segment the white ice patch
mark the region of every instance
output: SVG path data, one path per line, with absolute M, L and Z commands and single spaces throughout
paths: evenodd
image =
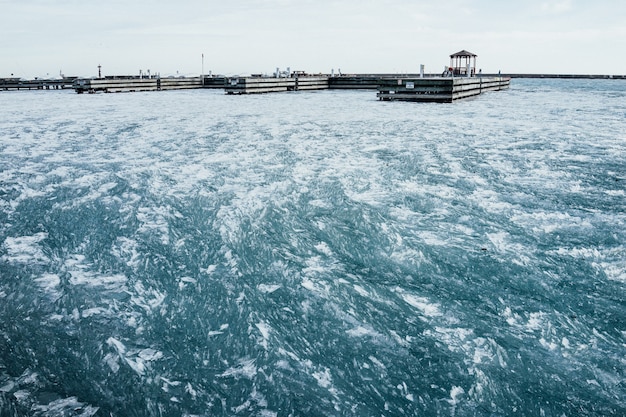
M 451 390 L 450 391 L 450 401 L 449 399 L 450 404 L 454 406 L 454 405 L 458 404 L 463 394 L 464 395 L 465 394 L 465 390 L 461 387 L 453 386 Z
M 332 251 L 326 242 L 320 242 L 319 244 L 315 245 L 316 250 L 324 254 L 329 257 L 332 256 Z
M 179 277 L 178 284 L 179 290 L 181 290 L 185 289 L 188 285 L 189 284 L 196 284 L 197 282 L 197 280 L 193 278 L 189 277 L 181 277 L 180 279 Z
M 354 328 L 346 331 L 347 334 L 352 337 L 358 338 L 367 336 L 376 337 L 380 335 L 379 333 L 370 328 L 362 326 L 358 326 Z
M 222 377 L 244 377 L 250 379 L 254 378 L 258 372 L 254 359 L 240 359 L 238 366 L 231 367 L 224 371 L 223 373 L 218 376 Z
M 262 321 L 261 321 L 255 325 L 261 334 L 262 339 L 260 343 L 260 345 L 267 349 L 271 330 L 271 327 L 266 323 Z
M 162 207 L 143 207 L 139 208 L 136 217 L 142 223 L 138 230 L 139 233 L 149 233 L 153 232 L 160 236 L 161 243 L 165 245 L 170 244 L 169 229 L 169 221 L 174 218 L 180 216 L 178 212 L 171 213 L 171 207 L 167 206 Z
M 7 237 L 4 242 L 3 245 L 7 253 L 1 258 L 11 263 L 36 264 L 41 264 L 46 262 L 48 258 L 43 252 L 39 244 L 42 241 L 47 238 L 48 234 L 44 232 L 41 232 L 34 235 L 17 237 Z
M 109 337 L 106 342 L 109 346 L 115 350 L 116 356 L 110 353 L 105 356 L 104 360 L 115 374 L 119 369 L 119 365 L 118 358 L 122 360 L 134 371 L 140 376 L 144 374 L 149 367 L 151 362 L 164 358 L 162 352 L 151 348 L 141 349 L 134 349 L 128 350 L 122 342 L 113 337 Z
M 332 386 L 332 377 L 329 369 L 326 367 L 323 371 L 315 372 L 311 375 L 315 378 L 319 386 L 327 389 Z
M 131 302 L 138 306 L 142 307 L 146 312 L 153 312 L 162 305 L 166 298 L 167 294 L 153 288 L 146 289 L 141 282 L 137 282 L 134 287 L 136 293 L 137 294 L 131 297 Z
M 448 243 L 447 239 L 442 238 L 438 236 L 439 235 L 435 233 L 430 231 L 423 231 L 418 233 L 423 242 L 430 246 L 444 246 L 448 245 Z
M 362 287 L 358 285 L 354 284 L 353 286 L 356 292 L 360 295 L 364 297 L 368 297 L 370 296 L 369 292 Z
M 469 198 L 469 199 L 474 201 L 478 206 L 483 208 L 487 211 L 499 214 L 503 214 L 510 213 L 514 207 L 509 203 L 501 201 L 499 194 L 494 191 L 486 189 L 476 189 Z
M 443 315 L 440 309 L 440 305 L 437 303 L 432 303 L 429 299 L 425 297 L 421 297 L 410 294 L 405 293 L 401 290 L 397 290 L 402 298 L 405 302 L 421 311 L 422 314 L 427 317 L 439 317 Z
M 517 223 L 532 230 L 537 233 L 553 233 L 561 229 L 574 227 L 577 228 L 589 229 L 593 227 L 588 219 L 570 215 L 569 213 L 557 212 L 553 212 L 537 211 L 539 212 L 525 213 L 516 213 L 511 219 Z
M 282 287 L 282 285 L 278 284 L 260 284 L 256 287 L 260 292 L 270 294 L 276 291 Z
M 540 329 L 545 326 L 546 314 L 542 312 L 531 312 L 528 320 L 525 326 L 527 330 L 532 331 L 536 331 Z
M 42 290 L 48 294 L 52 298 L 56 299 L 62 295 L 59 288 L 60 282 L 60 277 L 56 274 L 45 274 L 40 277 L 35 279 L 35 280 Z

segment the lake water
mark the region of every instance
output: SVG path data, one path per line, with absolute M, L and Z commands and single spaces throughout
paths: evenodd
M 323 91 L 227 97 L 221 90 L 82 95 L 70 91 L 0 92 L 0 416 L 58 416 L 625 416 L 626 408 L 626 82 L 622 80 L 512 80 L 511 89 L 449 104 L 378 102 L 373 91 Z

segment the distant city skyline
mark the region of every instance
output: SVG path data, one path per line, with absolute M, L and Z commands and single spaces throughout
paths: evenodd
M 449 0 L 442 2 L 419 2 L 407 0 L 316 0 L 234 0 L 227 2 L 192 0 L 180 1 L 148 0 L 98 2 L 87 0 L 0 0 L 0 77 L 22 77 L 95 76 L 102 65 L 102 75 L 133 74 L 150 71 L 164 76 L 175 75 L 222 74 L 273 73 L 276 68 L 328 73 L 332 70 L 348 73 L 418 72 L 422 63 L 427 73 L 438 73 L 449 63 L 449 54 L 465 49 L 478 55 L 477 65 L 483 72 L 601 74 L 626 74 L 626 2 L 615 0 L 530 0 L 518 2 L 487 0 Z

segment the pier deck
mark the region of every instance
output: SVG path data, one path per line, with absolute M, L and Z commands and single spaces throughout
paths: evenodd
M 304 90 L 321 90 L 329 88 L 329 77 L 304 76 L 298 77 L 284 77 L 280 78 L 264 77 L 239 77 L 231 78 L 226 82 L 225 90 L 227 94 L 249 94 L 275 92 L 297 91 Z
M 109 93 L 120 92 L 155 91 L 208 88 L 224 88 L 224 78 L 181 77 L 169 77 L 165 78 L 153 77 L 148 77 L 144 78 L 128 76 L 121 76 L 119 77 L 110 77 L 94 79 L 76 79 L 73 84 L 73 87 L 77 93 L 88 93 L 105 92 Z
M 41 79 L 25 80 L 18 78 L 0 78 L 0 91 L 19 90 L 55 90 L 59 89 L 72 88 L 73 82 L 77 77 L 67 77 L 69 78 L 55 79 Z
M 443 102 L 452 102 L 455 100 L 478 95 L 484 92 L 502 90 L 509 88 L 510 78 L 506 77 L 433 77 L 431 78 L 382 78 L 379 83 L 377 96 L 379 100 L 390 101 Z

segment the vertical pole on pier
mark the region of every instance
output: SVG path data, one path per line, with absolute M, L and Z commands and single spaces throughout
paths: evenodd
M 202 85 L 204 88 L 204 55 L 202 52 L 202 71 L 201 73 Z
M 420 67 L 420 78 L 424 78 L 424 64 L 421 64 Z
M 99 63 L 98 68 L 98 77 L 99 79 L 102 78 L 101 75 L 101 66 Z

